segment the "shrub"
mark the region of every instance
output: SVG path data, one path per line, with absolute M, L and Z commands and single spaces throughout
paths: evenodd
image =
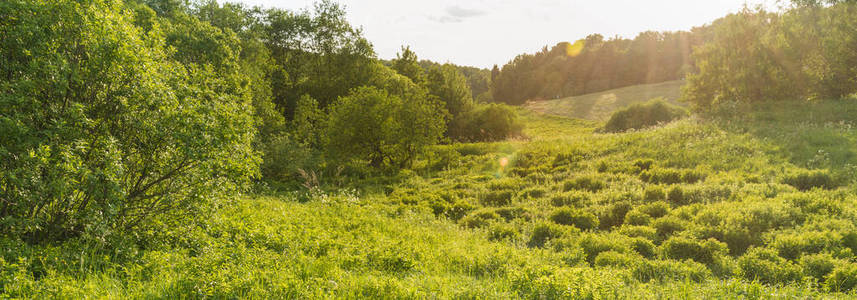
M 663 123 L 667 123 L 683 117 L 687 115 L 687 111 L 683 108 L 666 103 L 662 98 L 654 99 L 644 103 L 637 103 L 613 113 L 603 129 L 608 132 L 622 132 L 631 129 L 641 129 Z
M 478 105 L 476 108 L 461 114 L 455 118 L 449 128 L 450 136 L 454 139 L 460 141 L 476 142 L 481 141 L 496 141 L 520 135 L 524 125 L 519 122 L 517 113 L 510 107 L 505 105 L 493 104 Z
M 544 188 L 538 187 L 533 187 L 525 190 L 521 192 L 521 196 L 526 198 L 533 199 L 540 198 L 544 197 L 547 193 L 547 192 Z
M 727 247 L 725 244 L 712 239 L 702 242 L 680 237 L 673 237 L 664 242 L 661 246 L 661 251 L 664 257 L 672 259 L 681 260 L 690 259 L 705 264 L 711 264 L 718 258 L 726 253 Z
M 796 260 L 804 254 L 816 254 L 826 250 L 835 250 L 839 245 L 839 238 L 828 233 L 814 232 L 803 232 L 798 234 L 790 234 L 777 236 L 771 244 L 772 248 L 776 249 L 781 257 L 792 260 Z
M 542 247 L 549 241 L 561 237 L 565 231 L 564 229 L 554 224 L 542 222 L 535 225 L 532 232 L 531 237 L 527 245 L 530 247 Z
M 574 191 L 570 192 L 566 192 L 554 195 L 550 198 L 551 205 L 558 207 L 563 206 L 573 206 L 578 207 L 582 205 L 589 200 L 589 196 L 587 193 L 578 191 Z
M 163 224 L 187 220 L 185 216 L 203 213 L 247 184 L 258 171 L 259 159 L 252 146 L 256 132 L 251 98 L 244 88 L 246 78 L 232 62 L 236 60 L 237 40 L 209 26 L 194 27 L 194 32 L 175 32 L 176 39 L 192 34 L 205 35 L 207 53 L 218 53 L 195 58 L 195 64 L 184 64 L 182 50 L 198 45 L 171 45 L 159 27 L 143 30 L 135 26 L 131 15 L 119 1 L 82 2 L 62 0 L 57 1 L 16 1 L 3 3 L 2 42 L 0 46 L 0 73 L 4 74 L 0 84 L 0 200 L 0 223 L 5 233 L 22 237 L 29 242 L 55 241 L 81 236 L 102 241 L 109 237 Z
M 592 234 L 587 234 L 580 237 L 579 244 L 586 256 L 587 262 L 593 263 L 596 256 L 602 252 L 611 251 L 625 253 L 629 251 L 629 246 L 624 239 L 618 239 L 614 236 L 608 236 Z
M 848 292 L 854 289 L 857 284 L 857 264 L 849 263 L 845 264 L 842 264 L 834 268 L 832 272 L 828 276 L 824 286 L 829 290 L 835 292 Z
M 529 211 L 525 208 L 521 207 L 505 207 L 499 208 L 494 210 L 495 212 L 506 220 L 509 221 L 516 219 L 521 219 L 530 220 L 530 215 Z
M 489 239 L 494 241 L 505 240 L 512 240 L 517 239 L 520 234 L 515 226 L 506 224 L 498 224 L 496 223 L 489 227 Z
M 601 211 L 599 217 L 600 229 L 608 229 L 613 227 L 622 225 L 627 214 L 632 208 L 631 202 L 626 201 L 617 202 L 607 206 L 605 210 Z
M 638 159 L 633 162 L 633 164 L 640 172 L 645 171 L 650 169 L 654 163 L 654 160 L 650 159 Z
M 409 91 L 401 95 L 373 87 L 361 87 L 354 90 L 347 96 L 339 98 L 331 107 L 328 119 L 325 148 L 333 158 L 343 159 L 366 160 L 371 167 L 378 168 L 387 165 L 395 167 L 408 166 L 427 146 L 434 145 L 442 137 L 444 124 L 442 110 L 436 103 L 423 94 L 420 89 L 414 86 L 408 86 Z
M 651 227 L 655 228 L 660 238 L 665 238 L 670 236 L 677 232 L 683 231 L 685 229 L 685 225 L 683 221 L 679 219 L 672 217 L 665 217 L 652 221 Z
M 667 195 L 663 188 L 659 186 L 648 186 L 644 191 L 644 197 L 643 195 L 644 200 L 649 201 L 654 201 L 665 200 Z
M 836 266 L 836 260 L 829 254 L 815 254 L 813 255 L 806 255 L 800 258 L 799 263 L 803 270 L 803 273 L 816 279 L 822 283 L 826 276 L 831 273 Z
M 606 251 L 598 254 L 594 260 L 594 266 L 601 267 L 618 267 L 625 268 L 630 267 L 641 258 L 625 253 L 621 253 L 613 251 Z
M 652 222 L 652 217 L 636 209 L 629 212 L 625 215 L 624 224 L 631 225 L 648 225 Z
M 804 170 L 785 176 L 782 180 L 783 183 L 790 185 L 802 191 L 807 191 L 815 188 L 828 189 L 834 189 L 839 186 L 831 174 L 826 170 L 815 170 L 811 171 Z
M 598 228 L 598 219 L 594 214 L 576 209 L 566 208 L 561 208 L 556 210 L 551 214 L 550 219 L 557 224 L 567 225 L 571 225 L 583 230 L 588 230 Z
M 574 190 L 594 192 L 604 189 L 607 185 L 605 182 L 593 176 L 582 176 L 570 180 L 566 180 L 563 184 L 563 191 L 570 191 Z
M 657 202 L 641 206 L 636 209 L 643 213 L 648 215 L 656 219 L 665 216 L 669 213 L 670 209 L 670 205 L 664 202 L 660 201 Z
M 503 206 L 510 205 L 512 201 L 513 192 L 509 190 L 502 190 L 498 191 L 491 191 L 486 193 L 482 195 L 481 200 L 481 204 L 488 206 Z
M 689 200 L 685 195 L 684 191 L 681 186 L 675 185 L 669 189 L 667 198 L 672 204 L 679 206 L 689 204 Z
M 676 261 L 646 260 L 642 260 L 632 268 L 632 276 L 638 280 L 645 283 L 653 280 L 662 281 L 686 281 L 701 282 L 711 277 L 711 272 L 707 269 L 705 265 L 692 261 L 686 261 L 680 262 Z
M 480 210 L 482 211 L 477 211 L 461 219 L 459 222 L 462 226 L 469 228 L 479 228 L 484 227 L 495 221 L 501 217 L 493 211 L 484 210 Z
M 754 248 L 749 250 L 746 254 L 739 259 L 739 266 L 742 276 L 748 280 L 755 280 L 767 284 L 786 284 L 791 282 L 798 281 L 801 277 L 801 269 L 789 261 L 778 256 L 774 250 L 765 248 Z
M 644 257 L 649 258 L 655 256 L 656 252 L 656 247 L 649 239 L 643 238 L 635 238 L 631 240 L 630 245 L 631 249 Z
M 654 228 L 647 226 L 632 226 L 624 225 L 619 229 L 619 233 L 629 237 L 635 237 L 644 238 L 653 241 L 657 239 L 657 232 Z
M 699 171 L 691 170 L 668 169 L 662 168 L 654 168 L 640 173 L 640 179 L 645 182 L 656 184 L 671 184 L 686 183 L 690 184 L 698 182 L 704 179 L 705 175 Z

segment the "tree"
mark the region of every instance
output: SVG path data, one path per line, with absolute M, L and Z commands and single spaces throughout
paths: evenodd
M 227 62 L 235 60 L 234 53 L 225 48 L 211 49 L 213 53 L 225 55 L 222 61 L 212 62 L 182 56 L 168 48 L 166 35 L 158 27 L 139 28 L 121 3 L 111 0 L 87 2 L 59 0 L 55 1 L 17 1 L 0 4 L 0 29 L 5 37 L 0 44 L 0 158 L 0 221 L 8 233 L 22 236 L 33 242 L 65 239 L 81 235 L 98 240 L 149 225 L 155 217 L 163 224 L 178 220 L 180 216 L 195 215 L 216 204 L 219 197 L 239 188 L 257 173 L 258 158 L 250 146 L 255 133 L 249 98 L 245 95 L 237 69 L 230 69 Z M 187 65 L 180 63 L 182 59 L 194 61 Z
M 407 77 L 417 85 L 421 85 L 425 84 L 426 78 L 425 72 L 418 62 L 417 55 L 407 47 L 403 46 L 401 53 L 397 54 L 397 58 L 393 60 L 392 67 L 395 71 L 402 75 Z
M 432 96 L 437 97 L 445 106 L 448 112 L 454 117 L 472 108 L 473 102 L 471 93 L 465 77 L 452 64 L 446 64 L 441 66 L 432 68 L 429 72 L 427 81 L 427 85 L 429 92 Z
M 410 164 L 414 156 L 420 153 L 426 146 L 435 144 L 444 131 L 443 121 L 440 106 L 421 95 L 408 93 L 406 98 L 378 87 L 359 87 L 346 97 L 340 98 L 338 102 L 331 107 L 327 132 L 327 148 L 333 156 L 348 159 L 367 159 L 370 166 L 377 168 L 387 165 L 401 167 Z

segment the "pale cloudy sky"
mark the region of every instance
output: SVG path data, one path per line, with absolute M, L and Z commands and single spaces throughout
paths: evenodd
M 352 24 L 363 28 L 365 35 L 373 45 L 380 58 L 393 58 L 403 45 L 410 45 L 421 59 L 483 67 L 504 64 L 520 53 L 531 53 L 563 41 L 574 41 L 595 32 L 607 37 L 618 36 L 632 38 L 642 31 L 686 30 L 712 21 L 731 12 L 739 11 L 745 4 L 752 6 L 762 4 L 773 8 L 777 0 L 597 0 L 593 1 L 571 0 L 363 0 L 339 0 L 346 8 L 349 20 Z M 311 7 L 313 0 L 227 0 L 268 7 L 275 7 L 293 10 Z

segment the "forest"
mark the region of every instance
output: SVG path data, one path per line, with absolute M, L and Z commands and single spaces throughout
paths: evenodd
M 776 10 L 750 6 L 688 31 L 642 32 L 632 39 L 596 34 L 519 56 L 490 69 L 424 60 L 406 44 L 393 59 L 381 59 L 360 27 L 348 21 L 348 8 L 332 0 L 321 0 L 301 11 L 210 0 L 9 0 L 0 2 L 0 298 L 202 298 L 387 298 L 526 299 L 681 298 L 849 298 L 857 296 L 857 139 L 857 2 L 846 0 L 792 0 Z M 577 101 L 596 92 L 595 105 L 609 100 L 607 118 L 582 118 L 553 101 Z M 610 98 L 642 91 L 663 97 L 630 103 Z

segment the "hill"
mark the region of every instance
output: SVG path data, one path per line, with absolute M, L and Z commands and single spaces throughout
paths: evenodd
M 676 101 L 680 95 L 680 89 L 685 81 L 677 80 L 653 84 L 638 85 L 589 94 L 552 100 L 536 101 L 529 101 L 524 106 L 531 110 L 548 114 L 573 118 L 602 121 L 608 119 L 613 112 L 617 110 L 639 102 L 644 102 L 653 98 L 662 97 L 672 104 L 685 105 Z
M 392 176 L 371 176 L 351 186 L 322 186 L 312 191 L 241 198 L 188 233 L 179 230 L 163 239 L 163 247 L 139 247 L 139 252 L 104 255 L 86 252 L 85 247 L 71 242 L 46 249 L 3 238 L 0 243 L 6 251 L 0 261 L 0 296 L 78 298 L 86 296 L 110 298 L 702 298 L 766 298 L 776 294 L 797 298 L 847 297 L 857 281 L 857 266 L 852 255 L 857 249 L 857 198 L 854 194 L 857 130 L 850 121 L 857 108 L 853 101 L 831 101 L 809 106 L 802 102 L 773 103 L 707 118 L 690 118 L 648 130 L 616 134 L 593 133 L 601 123 L 521 111 L 529 139 L 489 143 L 440 145 L 413 168 Z

